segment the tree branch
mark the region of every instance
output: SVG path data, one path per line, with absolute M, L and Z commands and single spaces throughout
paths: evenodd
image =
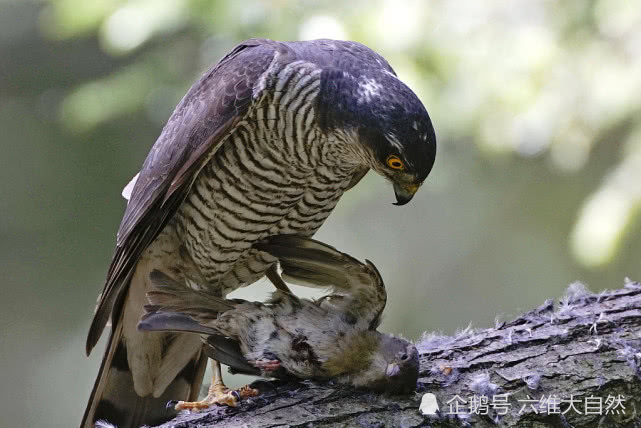
M 590 294 L 581 284 L 572 284 L 556 309 L 552 300 L 510 322 L 498 322 L 494 328 L 482 329 L 468 328 L 453 336 L 426 334 L 417 344 L 421 357 L 421 373 L 417 393 L 411 396 L 390 396 L 355 390 L 333 384 L 291 383 L 263 381 L 258 388 L 265 391 L 261 397 L 244 401 L 237 409 L 217 407 L 201 413 L 183 413 L 161 427 L 191 428 L 198 426 L 237 427 L 359 426 L 372 427 L 403 426 L 457 427 L 461 426 L 490 427 L 637 427 L 641 427 L 641 283 L 627 281 L 623 289 Z M 424 393 L 433 393 L 441 410 L 435 414 L 426 416 L 418 411 Z M 614 408 L 617 396 L 626 409 Z M 502 410 L 498 404 L 503 397 L 509 405 Z M 470 401 L 480 405 L 470 413 Z M 575 400 L 574 408 L 570 408 L 569 400 Z

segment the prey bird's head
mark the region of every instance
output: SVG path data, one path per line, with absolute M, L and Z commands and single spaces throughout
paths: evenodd
M 376 348 L 371 355 L 371 359 L 367 368 L 356 374 L 351 382 L 356 386 L 363 386 L 370 389 L 393 393 L 407 393 L 415 390 L 419 372 L 419 356 L 416 347 L 407 340 L 390 335 L 377 333 L 379 337 Z
M 395 205 L 403 205 L 409 202 L 432 170 L 436 153 L 436 135 L 427 111 L 413 91 L 389 71 L 364 72 L 361 76 L 346 75 L 324 76 L 332 80 L 324 85 L 325 95 L 331 91 L 335 104 L 329 108 L 334 114 L 329 118 L 333 126 L 354 131 L 361 159 L 366 165 L 393 183 L 396 200 Z

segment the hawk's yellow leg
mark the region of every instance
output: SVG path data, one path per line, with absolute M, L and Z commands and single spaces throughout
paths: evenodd
M 211 360 L 213 373 L 212 382 L 208 390 L 208 394 L 203 400 L 194 402 L 180 401 L 175 405 L 175 410 L 200 410 L 205 409 L 213 405 L 226 405 L 232 407 L 237 407 L 239 399 L 256 396 L 259 394 L 258 390 L 245 386 L 238 390 L 231 390 L 224 385 L 222 378 L 221 367 L 219 361 Z

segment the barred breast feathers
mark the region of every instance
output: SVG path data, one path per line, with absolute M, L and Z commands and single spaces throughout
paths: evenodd
M 316 232 L 330 213 L 349 184 L 358 164 L 349 149 L 351 136 L 347 133 L 327 134 L 321 130 L 316 121 L 316 98 L 320 89 L 321 69 L 314 64 L 300 60 L 291 62 L 279 68 L 278 52 L 269 68 L 256 84 L 255 100 L 247 115 L 238 123 L 226 141 L 201 171 L 179 213 L 178 230 L 183 234 L 187 250 L 206 278 L 212 283 L 224 288 L 226 292 L 255 281 L 261 277 L 274 260 L 257 252 L 248 253 L 252 244 L 269 235 L 283 233 L 295 233 L 310 236 Z

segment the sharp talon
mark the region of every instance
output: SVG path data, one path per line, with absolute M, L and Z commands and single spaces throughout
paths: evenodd
M 169 400 L 166 405 L 166 410 L 175 410 L 175 406 L 177 405 L 179 401 L 177 400 Z
M 203 400 L 196 402 L 189 402 L 172 400 L 167 403 L 167 408 L 172 405 L 175 405 L 175 409 L 179 411 L 184 410 L 195 412 L 205 409 L 215 405 L 220 405 L 232 407 L 237 407 L 239 402 L 244 398 L 253 397 L 259 395 L 258 390 L 253 389 L 246 386 L 238 390 L 231 390 L 220 384 L 211 387 L 208 395 Z
M 238 392 L 242 398 L 246 398 L 255 397 L 260 395 L 260 391 L 257 389 L 252 388 L 248 386 L 244 386 L 238 390 Z
M 277 387 L 275 383 L 271 381 L 269 381 L 262 379 L 258 379 L 248 385 L 249 388 L 254 389 L 258 391 L 267 390 L 273 391 L 277 390 Z

